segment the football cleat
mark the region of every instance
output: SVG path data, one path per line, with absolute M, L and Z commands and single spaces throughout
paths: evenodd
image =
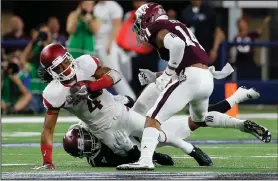
M 161 165 L 168 166 L 172 166 L 174 165 L 174 161 L 169 155 L 161 153 L 154 152 L 153 159 L 154 162 L 159 164 Z
M 193 145 L 194 147 L 192 151 L 192 152 L 188 155 L 192 157 L 198 162 L 199 166 L 212 166 L 213 164 L 213 163 L 209 156 L 205 153 L 199 148 Z
M 55 165 L 51 163 L 45 163 L 41 166 L 39 166 L 32 169 L 38 170 L 47 169 L 55 169 Z
M 151 162 L 147 162 L 143 160 L 145 159 L 140 159 L 138 162 L 126 164 L 123 164 L 116 167 L 117 170 L 154 170 L 155 167 L 153 163 Z
M 244 127 L 243 131 L 251 134 L 258 138 L 260 140 L 266 143 L 269 143 L 271 140 L 271 134 L 269 130 L 264 127 L 252 121 L 248 120 L 247 119 L 244 123 Z
M 242 86 L 241 87 L 240 86 L 234 94 L 237 98 L 238 99 L 238 103 L 240 103 L 248 100 L 255 99 L 259 98 L 260 96 L 259 92 L 257 91 L 253 88 L 247 89 L 246 87 Z

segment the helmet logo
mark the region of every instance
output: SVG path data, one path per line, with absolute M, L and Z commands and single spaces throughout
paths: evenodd
M 146 12 L 146 10 L 149 6 L 149 4 L 145 4 L 141 6 L 141 8 L 140 6 L 136 12 L 136 17 L 139 18 L 145 14 Z

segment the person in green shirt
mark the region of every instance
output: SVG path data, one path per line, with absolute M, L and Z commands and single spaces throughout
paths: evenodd
M 99 29 L 100 25 L 100 23 L 99 19 L 95 18 L 93 14 L 94 2 L 95 1 L 81 1 L 78 5 L 77 9 L 71 12 L 68 17 L 67 19 L 67 23 L 66 30 L 70 36 L 66 44 L 68 50 L 71 55 L 75 58 L 76 58 L 84 54 L 88 54 L 93 55 L 95 54 L 95 38 L 94 34 L 96 34 Z
M 28 79 L 28 75 L 24 71 L 20 70 L 20 67 L 18 65 L 19 58 L 15 56 L 14 56 L 7 60 L 3 60 L 1 74 L 2 79 L 3 77 L 1 88 L 2 93 L 1 98 L 1 109 L 3 114 L 27 113 L 30 113 L 30 110 L 28 106 L 32 98 L 31 94 L 28 90 L 28 82 L 24 80 Z

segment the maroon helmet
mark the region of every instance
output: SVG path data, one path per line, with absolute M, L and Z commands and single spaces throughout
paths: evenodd
M 65 151 L 69 154 L 74 157 L 79 157 L 79 158 L 91 156 L 95 156 L 99 154 L 101 148 L 101 144 L 100 142 L 92 133 L 82 126 L 77 124 L 77 125 L 72 126 L 63 138 L 63 146 Z
M 50 44 L 43 48 L 41 52 L 40 57 L 40 63 L 43 68 L 55 79 L 60 80 L 58 81 L 63 81 L 72 79 L 75 75 L 75 71 L 76 63 L 74 59 L 71 55 L 67 50 L 66 48 L 59 44 Z M 66 63 L 63 66 L 62 63 Z M 67 67 L 64 66 L 67 65 Z
M 146 41 L 148 40 L 147 36 L 148 32 L 147 33 L 146 28 L 156 21 L 159 17 L 163 16 L 167 17 L 166 11 L 164 9 L 160 4 L 154 3 L 146 3 L 138 8 L 135 13 L 136 18 L 134 23 L 133 26 L 133 30 L 136 34 L 137 40 L 140 42 Z

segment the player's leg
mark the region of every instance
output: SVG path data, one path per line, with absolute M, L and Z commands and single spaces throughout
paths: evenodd
M 164 122 L 161 126 L 161 130 L 159 138 L 159 140 L 161 143 L 159 146 L 171 145 L 182 150 L 184 152 L 195 159 L 201 167 L 202 166 L 211 166 L 212 162 L 208 155 L 205 153 L 199 148 L 183 140 L 184 139 L 191 135 L 191 130 L 189 126 L 189 123 L 188 118 L 184 119 L 185 118 L 178 119 L 170 118 L 170 119 Z
M 158 143 L 158 139 L 160 132 L 160 122 L 162 123 L 176 113 L 183 109 L 185 106 L 192 98 L 196 92 L 190 90 L 195 89 L 199 86 L 191 82 L 187 83 L 186 82 L 180 83 L 179 80 L 175 80 L 165 88 L 163 92 L 162 92 L 154 105 L 147 114 L 146 122 L 142 137 L 141 146 L 141 156 L 139 162 L 133 164 L 129 164 L 123 165 L 116 167 L 119 169 L 153 169 L 154 167 L 151 159 L 155 149 Z
M 132 106 L 132 110 L 140 114 L 145 116 L 150 109 L 155 103 L 161 92 L 156 86 L 155 83 L 151 83 L 144 89 L 136 101 L 133 107 Z
M 231 96 L 228 98 L 224 100 L 219 102 L 219 103 L 212 105 L 209 106 L 208 111 L 217 111 L 223 113 L 227 112 L 230 109 L 235 105 L 248 100 L 255 99 L 259 98 L 260 96 L 259 92 L 252 88 L 248 89 L 245 87 L 239 87 L 235 93 Z
M 249 120 L 244 120 L 238 119 L 222 113 L 214 111 L 211 111 L 204 114 L 206 108 L 208 104 L 208 98 L 207 100 L 195 101 L 190 102 L 190 112 L 191 118 L 197 125 L 206 127 L 204 126 L 219 128 L 233 128 L 241 130 L 241 131 L 249 133 L 255 136 L 259 139 L 266 143 L 271 141 L 271 135 L 268 129 Z M 205 117 L 205 121 L 202 121 L 204 118 Z

